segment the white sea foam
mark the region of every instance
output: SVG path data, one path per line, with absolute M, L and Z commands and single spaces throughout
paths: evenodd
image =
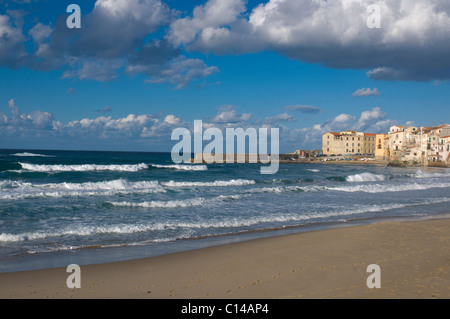
M 30 171 L 41 172 L 57 172 L 90 171 L 116 171 L 131 172 L 135 172 L 143 170 L 148 169 L 148 165 L 142 163 L 140 164 L 136 164 L 114 165 L 115 164 L 107 165 L 88 164 L 76 165 L 43 165 L 24 163 L 19 163 L 23 169 Z
M 176 164 L 170 165 L 150 164 L 151 166 L 156 168 L 171 169 L 183 170 L 192 171 L 204 171 L 208 170 L 207 165 L 184 165 Z
M 308 171 L 315 172 L 320 172 L 320 170 L 318 169 L 307 169 Z
M 250 180 L 239 179 L 235 180 L 222 181 L 206 182 L 174 182 L 176 181 L 162 182 L 161 184 L 168 187 L 216 187 L 237 186 L 242 186 L 255 184 L 255 180 Z
M 22 153 L 11 154 L 11 156 L 24 157 L 54 157 L 56 156 L 48 155 L 39 154 L 35 153 L 24 152 Z
M 158 193 L 167 191 L 156 181 L 144 181 L 132 182 L 122 179 L 117 180 L 96 182 L 76 183 L 57 183 L 37 184 L 27 183 L 19 181 L 11 181 L 9 180 L 0 182 L 0 199 L 7 200 L 11 200 L 29 198 L 50 197 L 54 198 L 72 196 L 110 196 L 118 194 L 143 193 Z
M 233 228 L 248 227 L 264 223 L 285 222 L 298 222 L 325 218 L 355 215 L 367 213 L 375 213 L 395 209 L 441 203 L 450 202 L 450 198 L 439 198 L 441 199 L 428 200 L 415 203 L 399 203 L 375 205 L 359 205 L 352 208 L 337 208 L 333 210 L 325 212 L 309 213 L 297 213 L 293 212 L 281 214 L 277 213 L 267 214 L 263 216 L 243 217 L 237 217 L 222 219 L 214 218 L 202 221 L 188 222 L 175 221 L 171 222 L 161 222 L 145 224 L 121 224 L 105 226 L 80 226 L 68 227 L 61 230 L 28 232 L 18 234 L 0 233 L 0 242 L 14 242 L 40 240 L 48 238 L 67 236 L 94 236 L 100 234 L 129 234 L 152 231 L 181 230 L 215 228 Z M 172 240 L 169 238 L 160 238 L 159 241 Z
M 201 197 L 182 200 L 156 201 L 134 202 L 125 201 L 121 202 L 107 202 L 114 206 L 120 207 L 147 208 L 180 208 L 188 207 L 203 206 L 209 204 L 215 204 L 221 202 L 225 202 L 237 200 L 252 196 L 249 194 L 237 194 L 233 195 L 220 195 L 214 198 L 206 199 Z
M 436 188 L 450 188 L 450 183 L 441 182 L 439 183 L 428 183 L 424 184 L 418 183 L 392 184 L 364 184 L 352 185 L 332 186 L 320 185 L 298 186 L 283 186 L 269 187 L 253 188 L 245 191 L 249 193 L 274 193 L 297 192 L 321 192 L 328 191 L 347 192 L 351 193 L 354 192 L 377 193 L 396 192 L 420 190 L 424 190 Z
M 301 192 L 307 190 L 308 190 L 308 188 L 297 186 L 278 186 L 274 187 L 267 187 L 253 188 L 246 191 L 249 193 L 275 193 L 294 192 Z
M 205 199 L 201 198 L 196 198 L 192 199 L 182 200 L 160 201 L 156 201 L 136 202 L 126 202 L 128 201 L 120 202 L 107 202 L 113 206 L 124 207 L 131 207 L 154 208 L 169 208 L 186 207 L 201 206 L 205 203 Z
M 377 181 L 383 181 L 387 178 L 386 177 L 385 175 L 378 174 L 374 174 L 367 172 L 364 173 L 352 175 L 346 177 L 346 181 L 351 182 L 358 182 Z
M 413 173 L 413 177 L 420 178 L 446 178 L 450 177 L 450 169 L 445 169 L 439 172 L 425 172 L 421 170 L 418 170 L 414 175 Z
M 375 193 L 396 192 L 431 189 L 436 188 L 450 188 L 450 183 L 436 183 L 428 184 L 410 183 L 405 184 L 391 184 L 393 185 L 380 184 L 360 185 L 348 186 L 326 187 L 326 190 L 348 192 L 358 192 Z

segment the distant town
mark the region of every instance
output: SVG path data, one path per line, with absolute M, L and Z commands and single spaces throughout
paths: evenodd
M 445 167 L 449 166 L 450 152 L 450 125 L 446 124 L 441 126 L 429 127 L 421 127 L 391 126 L 388 133 L 377 134 L 361 132 L 351 130 L 339 132 L 328 132 L 322 135 L 322 150 L 298 150 L 289 154 L 282 154 L 280 159 L 284 161 L 346 161 L 385 162 L 391 165 L 409 165 L 440 166 Z

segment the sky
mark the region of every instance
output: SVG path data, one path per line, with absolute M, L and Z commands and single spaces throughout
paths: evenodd
M 372 133 L 387 132 L 391 125 L 433 126 L 450 122 L 450 2 L 446 0 L 247 0 L 69 0 L 0 0 L 0 148 L 27 149 L 147 151 L 169 152 L 176 142 L 171 140 L 171 132 L 178 127 L 193 128 L 193 120 L 202 120 L 205 128 L 280 128 L 280 152 L 290 152 L 296 149 L 320 149 L 322 134 L 329 131 L 357 130 Z M 77 4 L 81 10 L 81 28 L 69 28 L 67 22 L 73 12 L 66 12 L 69 4 Z

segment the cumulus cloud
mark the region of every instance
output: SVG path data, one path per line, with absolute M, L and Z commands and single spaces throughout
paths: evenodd
M 419 81 L 450 79 L 450 7 L 446 0 L 423 0 L 419 1 L 403 0 L 384 1 L 380 0 L 338 0 L 334 1 L 316 0 L 271 0 L 256 7 L 248 13 L 243 12 L 244 0 L 235 0 L 226 5 L 225 1 L 211 0 L 204 5 L 198 6 L 191 17 L 180 18 L 172 23 L 168 38 L 175 44 L 183 44 L 187 49 L 218 53 L 242 53 L 272 50 L 292 58 L 311 63 L 317 63 L 336 68 L 366 69 L 369 77 L 376 80 L 408 80 Z M 381 10 L 381 28 L 368 29 L 367 20 L 370 15 L 366 8 L 371 4 L 377 4 Z M 204 17 L 206 12 L 215 12 L 215 8 L 222 8 L 226 13 L 223 20 L 210 21 Z
M 38 110 L 34 111 L 29 114 L 21 113 L 16 103 L 15 99 L 11 99 L 8 103 L 9 110 L 11 115 L 9 116 L 3 113 L 0 113 L 0 132 L 8 132 L 17 131 L 19 135 L 26 131 L 47 130 L 51 130 L 54 118 L 52 114 L 47 112 L 43 112 Z
M 352 96 L 357 97 L 374 96 L 378 96 L 382 93 L 376 88 L 373 89 L 369 88 L 361 88 L 352 93 Z
M 180 118 L 170 114 L 164 117 L 162 111 L 154 114 L 143 114 L 139 115 L 131 114 L 121 118 L 114 118 L 111 116 L 99 116 L 95 118 L 84 118 L 80 120 L 71 121 L 66 124 L 59 121 L 55 120 L 52 113 L 40 111 L 34 111 L 28 114 L 22 113 L 16 105 L 15 98 L 9 101 L 10 116 L 0 112 L 0 134 L 13 138 L 27 138 L 32 139 L 36 137 L 51 138 L 61 141 L 68 140 L 72 142 L 87 141 L 98 144 L 104 141 L 112 141 L 120 143 L 131 139 L 135 142 L 144 142 L 150 140 L 159 143 L 158 139 L 170 139 L 170 134 L 174 128 L 184 124 Z M 107 112 L 111 109 L 109 107 L 101 110 L 103 112 Z
M 0 15 L 0 66 L 6 66 L 12 68 L 16 68 L 20 66 L 26 58 L 27 55 L 25 49 L 25 44 L 26 38 L 23 34 L 21 18 L 14 12 L 8 10 L 6 15 Z
M 245 11 L 246 11 L 245 2 L 241 0 L 210 0 L 204 5 L 197 6 L 193 12 L 192 17 L 186 17 L 178 19 L 172 23 L 167 36 L 168 40 L 176 45 L 193 42 L 198 34 L 208 29 L 219 29 L 223 26 L 237 21 L 239 15 Z
M 355 130 L 361 130 L 363 131 L 369 129 L 372 125 L 376 124 L 380 121 L 385 119 L 387 115 L 386 113 L 382 111 L 379 107 L 376 107 L 371 110 L 369 110 L 362 112 L 360 117 L 358 121 L 353 127 Z
M 219 107 L 218 113 L 217 115 L 213 117 L 210 121 L 212 123 L 233 124 L 244 123 L 249 121 L 252 115 L 251 113 L 245 113 L 239 114 L 234 108 L 234 106 L 224 106 L 220 108 Z
M 149 40 L 162 28 L 169 25 L 176 17 L 177 11 L 171 9 L 169 5 L 160 0 L 97 0 L 91 12 L 83 12 L 81 29 L 69 29 L 66 25 L 67 14 L 60 15 L 55 23 L 45 24 L 38 22 L 30 26 L 27 37 L 33 42 L 26 44 L 27 38 L 24 34 L 20 15 L 8 10 L 6 15 L 0 15 L 0 65 L 5 65 L 11 68 L 25 66 L 37 70 L 52 70 L 59 69 L 63 71 L 62 79 L 93 80 L 103 82 L 114 81 L 121 74 L 132 76 L 143 73 L 148 76 L 146 83 L 169 83 L 179 89 L 187 86 L 194 80 L 207 77 L 218 72 L 217 67 L 207 65 L 200 59 L 192 59 L 182 55 L 179 47 L 168 44 L 166 40 Z
M 148 69 L 144 72 L 150 77 L 144 82 L 151 83 L 169 83 L 175 85 L 176 90 L 186 87 L 195 79 L 207 77 L 216 73 L 220 70 L 215 66 L 209 67 L 200 59 L 189 59 L 184 56 L 180 56 L 170 61 L 164 65 L 158 65 L 156 68 Z

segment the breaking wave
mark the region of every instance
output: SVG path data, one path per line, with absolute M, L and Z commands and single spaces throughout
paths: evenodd
M 439 203 L 450 202 L 450 198 L 440 198 L 442 199 L 428 200 L 415 203 L 393 204 L 369 205 L 359 205 L 348 208 L 337 208 L 328 212 L 306 213 L 296 213 L 292 212 L 283 214 L 275 213 L 262 216 L 244 217 L 227 219 L 215 218 L 202 221 L 188 222 L 177 221 L 171 222 L 160 222 L 145 224 L 121 224 L 106 226 L 81 226 L 67 227 L 61 230 L 28 232 L 19 234 L 3 233 L 0 234 L 0 242 L 13 242 L 38 240 L 55 237 L 68 236 L 92 236 L 100 234 L 129 234 L 152 231 L 164 231 L 169 229 L 180 230 L 215 228 L 234 228 L 247 227 L 261 224 L 279 222 L 299 222 L 334 217 L 342 217 L 360 214 L 380 212 L 395 209 Z M 177 201 L 183 205 L 190 203 L 194 205 L 195 201 L 201 202 L 205 199 L 197 199 L 182 201 Z M 133 207 L 147 207 L 145 206 L 135 206 L 136 203 L 131 203 Z M 172 203 L 173 207 L 178 207 L 176 203 Z M 119 206 L 125 206 L 125 204 L 119 203 Z
M 162 182 L 161 184 L 168 187 L 217 187 L 236 186 L 240 186 L 251 185 L 255 184 L 255 180 L 248 180 L 238 179 L 236 180 L 223 181 L 205 182 L 175 182 L 177 181 Z
M 115 164 L 107 165 L 90 164 L 74 165 L 43 165 L 23 163 L 19 163 L 23 169 L 28 171 L 41 172 L 72 172 L 95 171 L 114 171 L 131 172 L 135 172 L 148 169 L 148 165 L 142 163 L 140 164 L 136 164 L 114 165 Z
M 201 197 L 182 200 L 156 201 L 134 202 L 125 201 L 121 202 L 108 202 L 106 203 L 117 207 L 148 208 L 181 208 L 188 207 L 203 206 L 206 204 L 211 204 L 219 202 L 225 202 L 230 201 L 237 200 L 250 196 L 247 194 L 238 194 L 236 195 L 220 195 L 214 198 L 206 199 Z
M 24 157 L 56 157 L 51 155 L 46 155 L 34 153 L 26 152 L 22 152 L 24 153 L 19 153 L 11 154 L 11 156 Z
M 381 174 L 379 175 L 366 172 L 364 173 L 347 176 L 346 179 L 347 182 L 359 182 L 378 181 L 384 181 L 386 178 L 386 176 Z
M 158 168 L 175 169 L 179 170 L 196 171 L 205 171 L 208 169 L 206 165 L 184 165 L 176 164 L 170 165 L 150 164 L 153 167 Z
M 123 179 L 109 181 L 77 183 L 58 183 L 34 184 L 25 182 L 8 180 L 0 182 L 0 199 L 7 200 L 11 200 L 28 198 L 47 197 L 51 197 L 55 198 L 71 196 L 109 196 L 118 194 L 141 193 L 158 193 L 167 191 L 156 181 L 145 181 L 133 182 Z

